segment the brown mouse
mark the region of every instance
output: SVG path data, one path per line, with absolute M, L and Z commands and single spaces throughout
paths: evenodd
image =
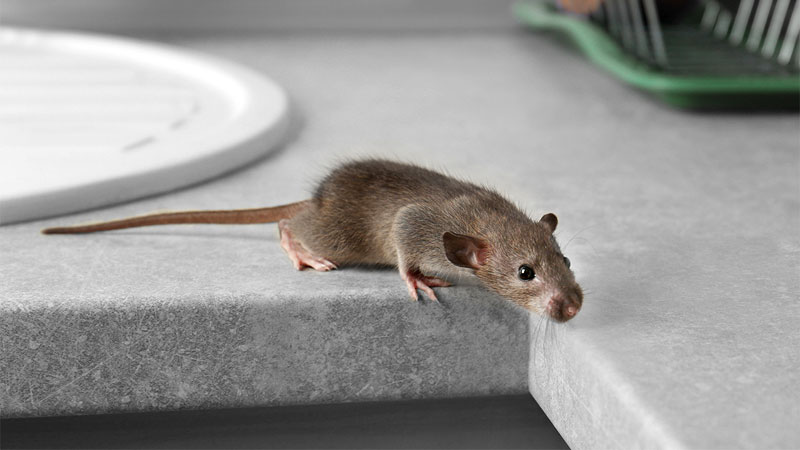
M 333 170 L 318 186 L 312 198 L 304 201 L 270 208 L 218 211 L 193 211 L 148 215 L 83 226 L 49 228 L 42 231 L 46 234 L 95 232 L 142 226 L 187 223 L 243 224 L 278 222 L 282 246 L 298 270 L 308 267 L 321 271 L 336 269 L 340 265 L 390 265 L 398 267 L 412 298 L 418 299 L 417 290 L 422 290 L 434 301 L 437 297 L 431 288 L 451 285 L 443 277 L 473 273 L 484 285 L 520 306 L 562 322 L 573 318 L 582 306 L 583 294 L 571 271 L 569 259 L 564 256 L 552 234 L 558 222 L 554 213 L 546 214 L 534 222 L 512 203 L 493 190 L 462 181 L 413 165 L 373 159 L 346 163 Z

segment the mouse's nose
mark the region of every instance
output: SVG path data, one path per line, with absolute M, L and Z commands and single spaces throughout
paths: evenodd
M 551 296 L 548 307 L 548 310 L 552 318 L 560 322 L 564 322 L 569 320 L 576 316 L 581 306 L 578 301 L 560 293 Z
M 570 304 L 565 303 L 565 305 L 562 309 L 562 313 L 563 313 L 565 317 L 570 318 L 574 317 L 577 313 L 578 312 L 578 308 L 576 305 Z

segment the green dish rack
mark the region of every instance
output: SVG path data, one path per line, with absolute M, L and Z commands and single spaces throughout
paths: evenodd
M 590 60 L 624 82 L 650 93 L 666 103 L 680 108 L 693 109 L 800 109 L 800 51 L 798 41 L 800 30 L 800 8 L 795 0 L 793 11 L 786 15 L 790 0 L 777 0 L 776 6 L 772 6 L 773 0 L 763 0 L 754 7 L 754 0 L 742 0 L 735 15 L 713 0 L 702 3 L 681 15 L 679 20 L 661 24 L 654 0 L 605 0 L 598 11 L 587 17 L 561 11 L 555 4 L 540 0 L 524 0 L 513 4 L 514 15 L 523 23 L 537 30 L 551 30 L 568 35 Z

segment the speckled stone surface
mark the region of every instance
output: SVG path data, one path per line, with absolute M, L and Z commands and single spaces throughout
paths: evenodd
M 47 305 L 29 308 L 18 302 L 3 308 L 3 413 L 7 416 L 51 415 L 212 407 L 340 402 L 410 398 L 436 398 L 524 391 L 526 361 L 525 317 L 498 299 L 483 299 L 471 289 L 459 288 L 442 294 L 442 305 L 414 304 L 403 297 L 401 289 L 335 289 L 318 280 L 308 283 L 284 284 L 245 294 L 247 287 L 228 293 L 193 293 L 177 297 L 176 287 L 166 293 L 118 295 L 108 292 L 99 298 L 53 296 Z M 386 274 L 354 272 L 343 279 L 367 278 L 389 284 Z M 101 283 L 107 278 L 94 274 Z
M 296 137 L 281 152 L 246 169 L 189 189 L 108 209 L 2 228 L 2 414 L 65 414 L 78 412 L 442 396 L 520 391 L 529 366 L 529 389 L 572 448 L 791 448 L 800 446 L 800 391 L 797 386 L 800 306 L 800 124 L 795 114 L 696 114 L 670 110 L 604 76 L 573 52 L 538 35 L 499 33 L 349 34 L 170 37 L 163 40 L 227 57 L 266 71 L 290 90 L 298 112 Z M 495 186 L 536 216 L 552 211 L 560 217 L 558 237 L 587 293 L 583 312 L 566 326 L 541 330 L 539 323 L 478 288 L 467 286 L 441 290 L 443 306 L 406 301 L 404 287 L 394 272 L 349 269 L 327 274 L 294 272 L 279 248 L 273 226 L 192 226 L 145 229 L 93 236 L 39 236 L 42 226 L 112 218 L 159 209 L 240 207 L 289 202 L 304 198 L 316 179 L 339 158 L 378 154 L 414 161 Z

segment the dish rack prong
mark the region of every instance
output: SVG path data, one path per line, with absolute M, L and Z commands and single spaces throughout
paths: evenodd
M 800 8 L 797 0 L 741 0 L 734 14 L 717 0 L 705 0 L 702 4 L 702 11 L 696 24 L 697 29 L 734 47 L 742 47 L 752 53 L 792 69 L 800 68 L 800 40 Z M 668 30 L 671 25 L 661 25 L 656 0 L 605 0 L 596 11 L 589 16 L 590 20 L 602 27 L 627 51 L 632 53 L 642 60 L 666 70 L 673 68 L 670 62 L 672 53 L 676 52 L 670 40 L 678 29 L 668 31 L 666 38 L 661 29 L 666 26 Z M 676 62 L 679 68 L 681 59 L 677 54 Z M 680 25 L 686 27 L 685 22 Z
M 628 84 L 651 93 L 668 103 L 679 107 L 697 109 L 800 109 L 800 0 L 742 0 L 728 8 L 734 0 L 604 0 L 596 11 L 586 16 L 566 11 L 556 1 L 519 0 L 514 6 L 515 15 L 524 23 L 536 29 L 557 31 L 570 36 L 588 59 Z
M 618 39 L 626 50 L 633 51 L 642 59 L 663 67 L 668 66 L 668 59 L 665 47 L 656 5 L 654 0 L 605 0 L 595 12 L 590 16 L 593 21 L 605 26 L 612 36 Z

